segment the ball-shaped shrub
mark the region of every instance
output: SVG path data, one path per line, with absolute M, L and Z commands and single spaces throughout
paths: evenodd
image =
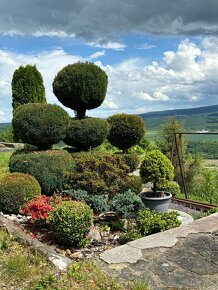
M 63 105 L 72 109 L 76 111 L 78 119 L 84 118 L 86 110 L 94 109 L 101 105 L 105 98 L 107 87 L 108 82 L 106 73 L 102 69 L 96 65 L 88 62 L 84 63 L 79 62 L 79 63 L 72 64 L 65 67 L 57 74 L 53 82 L 53 91 L 55 95 L 58 99 Z
M 135 153 L 127 153 L 129 154 L 124 154 L 120 155 L 124 158 L 124 160 L 129 167 L 130 168 L 130 172 L 132 172 L 136 170 L 139 166 L 140 162 L 140 157 Z
M 101 145 L 106 138 L 109 130 L 109 126 L 108 122 L 102 119 L 98 118 L 85 118 L 87 119 L 77 120 L 72 120 L 71 124 L 67 132 L 66 139 L 65 137 L 64 142 L 68 145 L 75 147 L 79 150 L 83 150 L 85 151 L 98 146 Z
M 42 189 L 42 194 L 50 195 L 57 191 L 62 190 L 69 181 L 67 174 L 69 172 L 74 168 L 74 164 L 71 155 L 67 152 L 63 150 L 50 150 L 46 151 L 35 151 L 27 153 L 18 152 L 12 155 L 9 163 L 9 167 L 11 172 L 15 172 L 28 173 L 33 176 L 37 179 Z
M 90 207 L 83 202 L 75 201 L 65 201 L 55 207 L 54 211 L 51 212 L 49 220 L 56 239 L 63 244 L 68 244 L 75 247 L 80 247 L 86 245 L 86 237 L 89 232 L 90 228 L 92 224 L 92 219 L 93 213 Z
M 50 149 L 51 145 L 59 142 L 66 136 L 66 132 L 69 126 L 70 122 L 70 118 L 67 112 L 63 110 L 63 109 L 56 105 L 36 103 L 29 103 L 20 106 L 16 109 L 13 118 L 12 122 L 14 131 L 17 137 L 26 143 L 36 146 L 40 149 Z
M 15 214 L 19 213 L 19 210 L 23 208 L 26 203 L 41 194 L 41 188 L 37 180 L 32 176 L 28 174 L 16 173 L 7 173 L 0 176 L 0 210 L 6 213 L 11 213 Z
M 157 196 L 157 188 L 161 188 L 165 186 L 166 185 L 168 181 L 172 181 L 174 177 L 174 168 L 170 160 L 159 150 L 153 150 L 149 152 L 148 152 L 144 158 L 143 162 L 142 162 L 140 170 L 140 174 L 142 178 L 145 183 L 150 182 L 154 183 L 153 184 L 153 192 L 154 196 Z
M 114 146 L 115 146 L 127 153 L 128 149 L 132 146 L 137 144 L 144 135 L 145 133 L 145 129 L 143 119 L 138 116 L 134 115 L 124 114 L 118 114 L 112 116 L 108 118 L 108 121 L 110 125 L 110 131 L 108 135 L 108 139 L 110 143 Z

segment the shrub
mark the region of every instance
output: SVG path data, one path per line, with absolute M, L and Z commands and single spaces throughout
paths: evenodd
M 46 104 L 26 104 L 21 106 L 15 111 L 12 122 L 14 131 L 17 138 L 21 139 L 25 143 L 37 146 L 40 149 L 50 149 L 51 145 L 59 142 L 66 136 L 66 132 L 69 126 L 70 122 L 70 118 L 67 112 L 66 113 L 63 109 L 56 105 Z
M 178 183 L 174 181 L 169 181 L 162 187 L 157 189 L 159 190 L 163 190 L 163 191 L 171 193 L 173 197 L 176 196 L 181 193 L 181 191 L 180 187 Z
M 95 152 L 90 153 L 80 153 L 72 154 L 73 159 L 75 163 L 75 168 L 70 175 L 71 180 L 70 185 L 71 188 L 77 190 L 79 189 L 87 191 L 89 194 L 108 195 L 110 199 L 111 197 L 118 192 L 124 192 L 129 189 L 134 190 L 139 184 L 139 179 L 134 177 L 128 176 L 129 168 L 124 162 L 122 158 L 118 155 L 110 154 L 106 154 Z
M 15 71 L 13 75 L 12 84 L 12 105 L 14 110 L 19 106 L 23 104 L 30 103 L 46 103 L 45 92 L 45 90 L 41 73 L 37 70 L 36 66 L 27 65 L 26 67 L 21 66 L 17 69 Z
M 167 230 L 171 228 L 177 227 L 182 224 L 181 223 L 178 219 L 178 213 L 174 211 L 172 212 L 165 212 L 157 213 L 148 209 L 145 210 L 137 212 L 136 222 L 136 226 L 137 228 L 143 236 L 156 233 L 158 232 Z
M 170 160 L 162 153 L 158 150 L 152 150 L 146 154 L 140 168 L 140 174 L 142 178 L 145 183 L 150 182 L 154 183 L 153 184 L 153 195 L 157 197 L 158 197 L 157 187 L 158 188 L 162 188 L 166 185 L 168 181 L 172 181 L 174 176 L 174 169 L 172 164 Z
M 129 190 L 122 194 L 117 194 L 111 201 L 111 206 L 112 210 L 119 214 L 125 215 L 131 212 L 135 212 L 139 210 L 144 209 L 144 205 L 140 197 L 133 192 L 132 192 Z
M 26 203 L 24 207 L 20 212 L 23 214 L 27 215 L 28 213 L 31 217 L 31 222 L 38 222 L 47 223 L 51 211 L 53 211 L 55 206 L 62 202 L 62 198 L 60 196 L 54 195 L 52 197 L 48 197 L 44 195 L 41 195 Z
M 79 200 L 84 202 L 90 206 L 93 209 L 94 213 L 100 213 L 109 211 L 108 198 L 104 195 L 89 195 L 87 191 L 79 190 L 66 190 L 62 193 L 64 193 L 64 195 L 69 196 L 73 199 L 75 200 Z
M 124 158 L 125 163 L 129 166 L 130 170 L 130 172 L 131 172 L 137 169 L 140 163 L 140 159 L 138 155 L 134 153 L 130 153 L 128 154 L 124 154 L 120 155 Z
M 57 240 L 64 244 L 68 244 L 72 246 L 79 247 L 84 246 L 86 242 L 86 237 L 88 233 L 92 223 L 92 216 L 93 214 L 91 208 L 83 202 L 73 201 L 65 201 L 60 204 L 56 206 L 54 210 L 51 213 L 49 221 L 50 221 L 51 227 Z
M 0 176 L 0 209 L 4 212 L 17 214 L 21 208 L 25 205 L 26 202 L 40 195 L 41 191 L 40 185 L 36 179 L 28 174 L 16 173 L 8 173 Z
M 87 119 L 79 120 L 72 120 L 71 125 L 68 130 L 67 133 L 66 137 L 63 141 L 68 145 L 75 147 L 80 150 L 88 150 L 88 149 L 96 147 L 102 144 L 102 143 L 106 138 L 109 130 L 109 126 L 108 122 L 102 119 L 98 118 L 85 118 Z
M 137 144 L 144 135 L 145 133 L 145 129 L 143 119 L 138 116 L 134 115 L 124 114 L 118 114 L 112 116 L 108 118 L 108 121 L 111 127 L 108 137 L 109 142 L 113 145 L 117 147 L 125 152 L 127 152 L 130 147 Z
M 27 153 L 17 151 L 17 153 L 13 154 L 11 158 L 9 163 L 9 167 L 11 172 L 15 172 L 28 173 L 36 178 L 41 186 L 43 194 L 50 195 L 57 191 L 59 191 L 64 188 L 67 183 L 69 182 L 69 178 L 66 173 L 72 170 L 74 166 L 73 161 L 71 155 L 67 152 L 63 150 L 51 150 L 49 151 L 35 151 Z
M 142 236 L 134 223 L 129 223 L 126 230 L 125 231 L 119 238 L 119 244 L 121 244 L 121 245 L 134 240 L 142 238 Z
M 53 82 L 53 91 L 55 95 L 58 99 L 63 105 L 72 109 L 76 112 L 77 118 L 81 119 L 85 117 L 86 110 L 94 109 L 101 105 L 105 98 L 107 87 L 107 75 L 101 68 L 96 65 L 92 63 L 82 63 L 78 63 L 72 64 L 65 67 L 57 74 Z

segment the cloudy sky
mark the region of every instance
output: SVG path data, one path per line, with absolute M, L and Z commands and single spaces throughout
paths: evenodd
M 47 102 L 60 104 L 52 92 L 52 81 L 57 72 L 66 65 L 79 61 L 92 61 L 104 69 L 108 75 L 109 79 L 108 91 L 105 101 L 101 107 L 87 113 L 91 116 L 105 117 L 119 112 L 138 113 L 160 110 L 194 107 L 217 104 L 218 98 L 218 0 L 88 0 L 0 0 L 0 122 L 6 122 L 11 120 L 11 81 L 14 70 L 21 65 L 35 64 L 43 76 L 46 89 Z

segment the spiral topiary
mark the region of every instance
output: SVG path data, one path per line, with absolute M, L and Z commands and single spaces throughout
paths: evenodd
M 0 210 L 6 213 L 11 213 L 15 214 L 19 213 L 19 210 L 23 208 L 26 203 L 41 194 L 41 188 L 37 180 L 32 176 L 28 174 L 18 173 L 7 173 L 0 176 Z

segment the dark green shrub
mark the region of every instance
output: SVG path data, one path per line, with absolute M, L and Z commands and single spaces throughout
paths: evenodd
M 131 212 L 136 212 L 136 211 L 144 209 L 144 205 L 140 197 L 133 192 L 132 192 L 129 190 L 124 193 L 118 194 L 111 200 L 111 206 L 112 210 L 119 214 L 125 215 Z
M 49 220 L 53 231 L 56 238 L 61 243 L 70 245 L 76 247 L 80 247 L 86 245 L 86 237 L 89 232 L 90 228 L 92 224 L 92 218 L 93 214 L 91 208 L 83 202 L 73 201 L 65 201 L 60 204 L 56 206 L 54 210 L 51 212 Z
M 180 187 L 178 183 L 174 181 L 169 181 L 162 187 L 157 189 L 160 190 L 171 193 L 173 197 L 176 196 L 181 193 L 181 191 Z
M 136 226 L 137 228 L 143 236 L 167 230 L 171 228 L 177 227 L 182 224 L 181 223 L 178 219 L 178 213 L 174 211 L 172 212 L 166 212 L 156 213 L 153 211 L 151 211 L 148 209 L 145 210 L 137 212 L 136 222 Z
M 82 63 L 78 63 L 72 64 L 65 67 L 57 74 L 53 82 L 53 91 L 55 95 L 58 99 L 63 105 L 72 109 L 76 112 L 77 118 L 81 119 L 85 117 L 86 110 L 93 109 L 99 107 L 102 103 L 104 101 L 107 89 L 107 75 L 101 68 L 96 65 L 92 63 Z
M 41 73 L 37 70 L 36 66 L 27 65 L 26 67 L 21 66 L 17 69 L 15 71 L 13 75 L 12 84 L 12 105 L 14 110 L 19 106 L 28 103 L 46 103 L 45 92 L 45 90 Z
M 41 188 L 37 180 L 32 176 L 28 174 L 16 173 L 7 173 L 0 176 L 0 210 L 7 213 L 11 213 L 18 214 L 20 209 L 22 209 L 26 202 L 40 195 L 41 193 Z
M 12 156 L 9 163 L 9 167 L 11 172 L 15 172 L 28 173 L 33 176 L 37 179 L 42 189 L 42 194 L 50 195 L 57 191 L 61 191 L 69 181 L 69 177 L 65 174 L 72 170 L 74 165 L 71 155 L 67 152 L 62 150 L 51 150 L 49 151 L 37 151 L 26 153 L 23 152 L 14 154 Z
M 108 122 L 102 119 L 98 118 L 85 118 L 87 119 L 77 120 L 72 120 L 65 139 L 64 138 L 64 142 L 68 145 L 75 147 L 79 150 L 85 150 L 85 151 L 98 146 L 102 144 L 102 143 L 106 138 L 109 130 L 109 126 Z
M 166 185 L 168 181 L 172 181 L 174 176 L 174 170 L 173 166 L 171 162 L 161 151 L 157 150 L 152 150 L 146 154 L 140 168 L 140 174 L 142 178 L 142 179 L 145 183 L 150 182 L 154 183 L 153 184 L 153 195 L 157 197 L 158 197 L 158 193 L 157 190 L 158 188 L 162 188 Z
M 142 180 L 140 176 L 136 176 L 132 175 L 134 176 L 128 176 L 128 178 L 127 178 L 125 187 L 128 191 L 129 189 L 133 192 L 138 194 L 139 193 L 142 191 Z
M 138 116 L 134 115 L 124 114 L 118 114 L 112 116 L 107 119 L 110 125 L 110 131 L 108 135 L 108 139 L 110 143 L 114 146 L 115 146 L 127 153 L 128 149 L 134 145 L 138 144 L 140 140 L 144 135 L 145 133 L 145 129 L 143 119 Z
M 134 240 L 142 238 L 142 236 L 134 223 L 129 223 L 126 230 L 125 231 L 119 238 L 119 244 L 121 244 L 122 245 Z
M 49 104 L 41 104 L 26 104 L 21 106 L 15 111 L 12 122 L 14 131 L 17 137 L 25 143 L 37 146 L 40 149 L 49 149 L 53 143 L 55 144 L 62 140 L 66 136 L 66 132 L 69 126 L 70 122 L 70 118 L 67 112 L 58 106 Z
M 72 156 L 76 166 L 70 175 L 71 182 L 70 183 L 70 188 L 78 190 L 79 189 L 87 191 L 89 194 L 108 195 L 110 199 L 114 194 L 119 192 L 122 193 L 129 189 L 135 190 L 137 184 L 138 188 L 138 179 L 134 177 L 128 176 L 129 168 L 126 164 L 121 156 L 113 154 L 106 154 L 95 152 L 90 153 L 77 153 L 72 154 Z
M 132 172 L 137 169 L 140 163 L 140 159 L 138 155 L 134 153 L 130 153 L 128 154 L 124 154 L 120 155 L 124 158 L 125 163 L 129 166 L 130 170 L 130 172 Z
M 86 192 L 88 191 L 78 190 L 66 190 L 62 193 L 66 196 L 69 196 L 73 198 L 71 199 L 78 200 L 85 202 L 87 204 L 93 209 L 94 213 L 100 213 L 109 211 L 108 198 L 104 195 L 91 195 Z

